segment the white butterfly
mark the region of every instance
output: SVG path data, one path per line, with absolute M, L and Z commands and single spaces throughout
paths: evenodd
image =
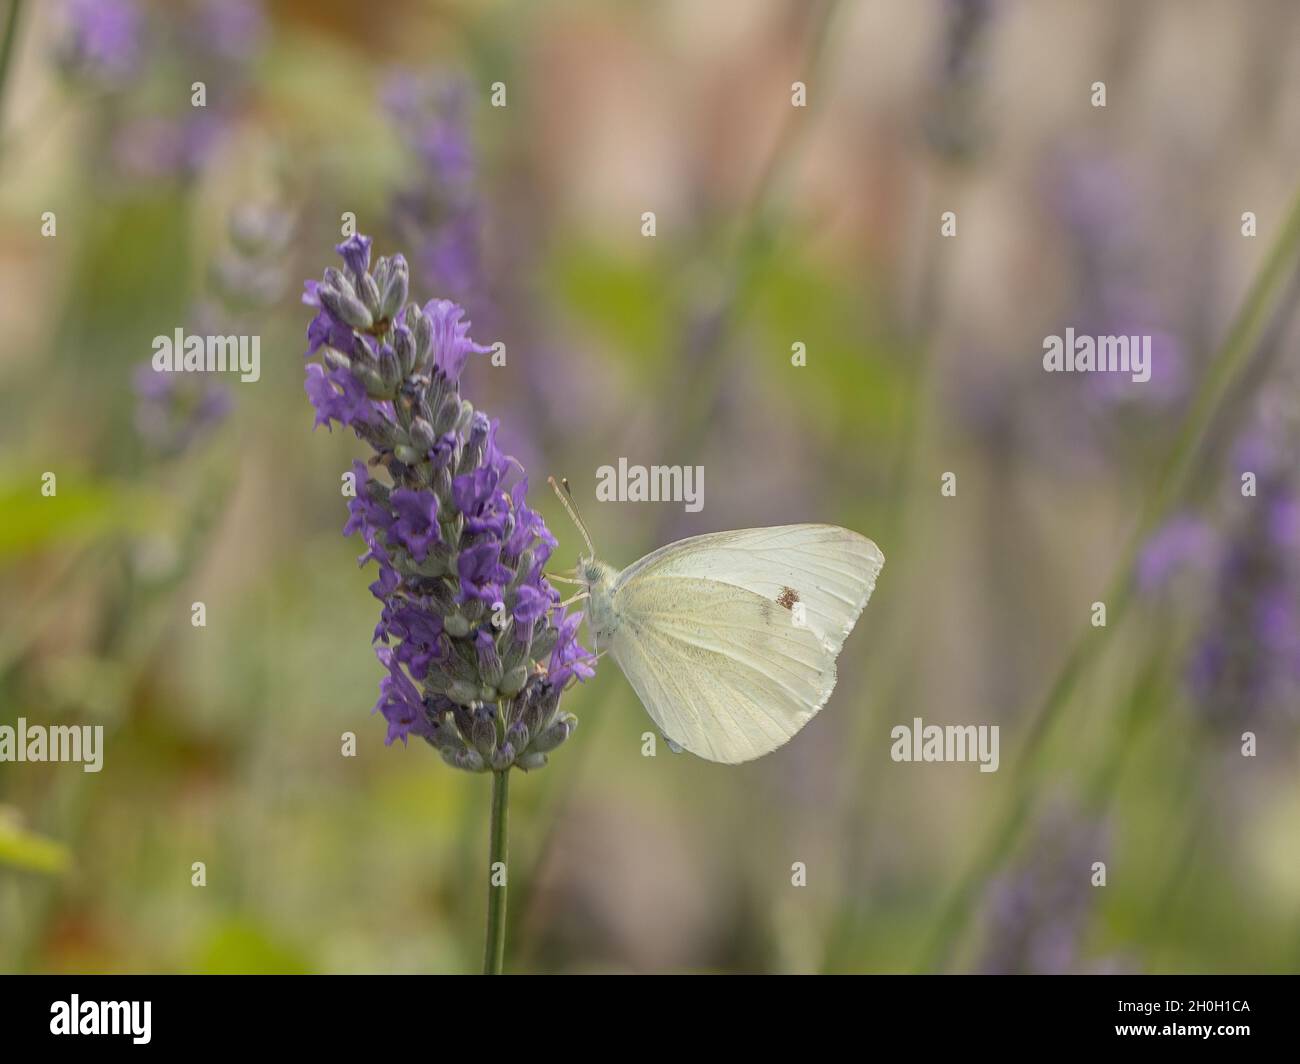
M 595 559 L 589 538 L 570 503 L 561 497 L 587 541 L 591 556 L 580 560 L 576 575 L 590 601 L 587 619 L 598 651 L 607 649 L 666 738 L 703 758 L 722 763 L 741 763 L 771 752 L 794 736 L 825 704 L 836 685 L 836 658 L 872 592 L 885 558 L 874 542 L 855 532 L 831 525 L 801 524 L 715 533 L 688 538 L 656 550 L 621 572 Z

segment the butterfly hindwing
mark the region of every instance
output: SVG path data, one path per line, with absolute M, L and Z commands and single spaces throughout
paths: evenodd
M 650 554 L 620 575 L 612 600 L 619 620 L 610 650 L 649 712 L 666 735 L 703 758 L 729 763 L 751 760 L 785 743 L 824 705 L 835 685 L 835 657 L 870 594 L 883 559 L 875 545 L 855 533 L 825 525 L 800 525 L 712 534 L 681 541 Z

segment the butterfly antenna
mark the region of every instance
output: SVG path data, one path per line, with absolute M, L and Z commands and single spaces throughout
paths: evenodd
M 567 478 L 565 478 L 558 484 L 554 476 L 549 476 L 548 481 L 571 519 L 583 537 L 589 552 L 589 557 L 594 559 L 596 554 L 591 538 L 586 527 L 578 513 Z M 559 484 L 563 483 L 563 493 Z
M 569 577 L 557 575 L 549 572 L 542 573 L 548 581 L 564 584 L 579 586 L 585 586 L 583 581 Z

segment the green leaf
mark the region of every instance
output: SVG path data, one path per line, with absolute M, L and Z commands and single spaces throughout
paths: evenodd
M 661 363 L 672 342 L 669 330 L 677 318 L 663 272 L 651 261 L 633 261 L 613 256 L 594 247 L 565 250 L 550 265 L 547 272 L 565 304 L 616 349 L 626 354 L 640 356 L 640 363 L 652 366 Z
M 0 481 L 0 511 L 6 516 L 0 524 L 0 557 L 25 554 L 44 546 L 85 540 L 113 532 L 142 530 L 156 524 L 164 512 L 162 495 L 139 486 L 89 480 L 73 472 L 56 472 L 56 495 L 42 495 L 42 471 L 33 469 L 21 474 L 12 474 Z
M 58 874 L 65 870 L 72 860 L 70 852 L 63 844 L 30 832 L 21 827 L 15 811 L 0 807 L 0 865 L 26 871 L 48 874 Z
M 275 939 L 268 930 L 255 923 L 245 920 L 231 920 L 217 926 L 208 936 L 199 950 L 198 970 L 204 974 L 308 974 L 313 970 L 309 960 L 297 950 Z

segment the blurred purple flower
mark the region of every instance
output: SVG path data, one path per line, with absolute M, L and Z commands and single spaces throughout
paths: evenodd
M 199 172 L 213 153 L 228 129 L 228 121 L 215 110 L 195 109 L 193 114 L 153 115 L 123 121 L 112 140 L 112 159 L 118 173 L 125 178 L 150 181 L 190 177 Z
M 1185 395 L 1188 385 L 1187 354 L 1181 341 L 1168 326 L 1168 316 L 1151 284 L 1155 271 L 1142 229 L 1143 214 L 1131 176 L 1111 158 L 1071 151 L 1059 157 L 1053 167 L 1051 202 L 1064 225 L 1074 259 L 1078 295 L 1069 322 L 1080 336 L 1151 336 L 1150 380 L 1138 383 L 1123 373 L 1098 373 L 1085 376 L 1086 393 L 1103 408 L 1128 399 L 1161 405 L 1175 402 Z
M 181 31 L 194 52 L 205 55 L 216 61 L 237 66 L 248 63 L 259 54 L 264 44 L 266 19 L 262 4 L 257 0 L 202 0 L 191 19 L 181 24 Z
M 251 201 L 239 204 L 232 209 L 228 225 L 229 245 L 218 253 L 209 272 L 209 277 L 218 296 L 231 312 L 262 311 L 280 301 L 289 286 L 284 253 L 294 229 L 293 220 L 287 211 L 271 201 Z
M 134 386 L 137 400 L 135 418 L 136 429 L 151 447 L 165 455 L 176 455 L 186 450 L 224 421 L 233 406 L 231 388 L 222 381 L 205 373 L 157 372 L 149 361 L 136 368 Z
M 193 306 L 187 332 L 198 337 L 246 332 L 251 326 L 245 308 L 258 308 L 279 298 L 283 289 L 283 256 L 293 228 L 289 216 L 270 202 L 235 208 L 228 221 L 228 241 L 217 254 L 211 276 L 215 290 Z M 233 388 L 217 375 L 156 371 L 150 361 L 137 368 L 134 381 L 137 398 L 136 429 L 154 449 L 178 454 L 226 418 L 233 404 Z
M 137 0 L 68 0 L 64 14 L 65 27 L 55 49 L 56 62 L 68 75 L 107 87 L 119 87 L 137 76 L 143 45 L 144 21 Z
M 467 83 L 451 78 L 430 78 L 403 71 L 393 75 L 383 89 L 382 101 L 407 147 L 426 167 L 429 177 L 439 186 L 444 200 L 469 195 L 475 172 L 475 156 L 466 118 L 469 96 Z
M 988 894 L 986 939 L 978 970 L 990 974 L 1064 974 L 1081 969 L 1081 943 L 1093 909 L 1092 863 L 1103 860 L 1107 846 L 1104 826 L 1061 804 L 1048 811 L 1031 841 L 1023 860 L 993 880 Z
M 482 215 L 475 187 L 476 161 L 467 117 L 468 87 L 464 81 L 450 76 L 425 77 L 403 72 L 393 75 L 383 91 L 383 102 L 401 139 L 418 164 L 413 177 L 394 194 L 391 207 L 396 230 L 412 250 L 412 261 L 419 282 L 474 310 L 480 327 L 488 310 L 482 264 Z
M 1136 565 L 1136 585 L 1142 593 L 1149 594 L 1163 590 L 1183 569 L 1194 566 L 1205 569 L 1213 562 L 1217 549 L 1217 542 L 1213 531 L 1206 521 L 1187 515 L 1178 515 L 1170 520 L 1153 534 L 1143 547 Z
M 1154 558 L 1194 555 L 1210 575 L 1208 603 L 1189 657 L 1186 674 L 1195 704 L 1210 725 L 1234 731 L 1297 715 L 1296 706 L 1300 693 L 1300 461 L 1300 427 L 1283 389 L 1260 402 L 1253 424 L 1235 445 L 1230 462 L 1234 489 L 1228 496 L 1233 517 L 1230 526 L 1215 534 L 1174 523 L 1148 545 L 1149 568 L 1159 571 L 1164 566 Z M 1245 474 L 1253 476 L 1253 494 L 1243 492 Z
M 202 0 L 181 4 L 141 5 L 134 0 L 72 0 L 68 8 L 68 28 L 56 51 L 56 62 L 74 77 L 91 84 L 123 89 L 111 103 L 102 99 L 96 151 L 111 162 L 113 175 L 128 181 L 151 181 L 192 178 L 212 159 L 236 120 L 248 85 L 249 66 L 261 49 L 265 21 L 261 3 L 254 0 Z M 201 81 L 206 97 L 203 106 L 192 106 L 187 93 L 182 97 L 171 91 L 162 95 L 150 92 L 150 81 L 163 80 L 174 86 L 182 79 L 185 86 Z

